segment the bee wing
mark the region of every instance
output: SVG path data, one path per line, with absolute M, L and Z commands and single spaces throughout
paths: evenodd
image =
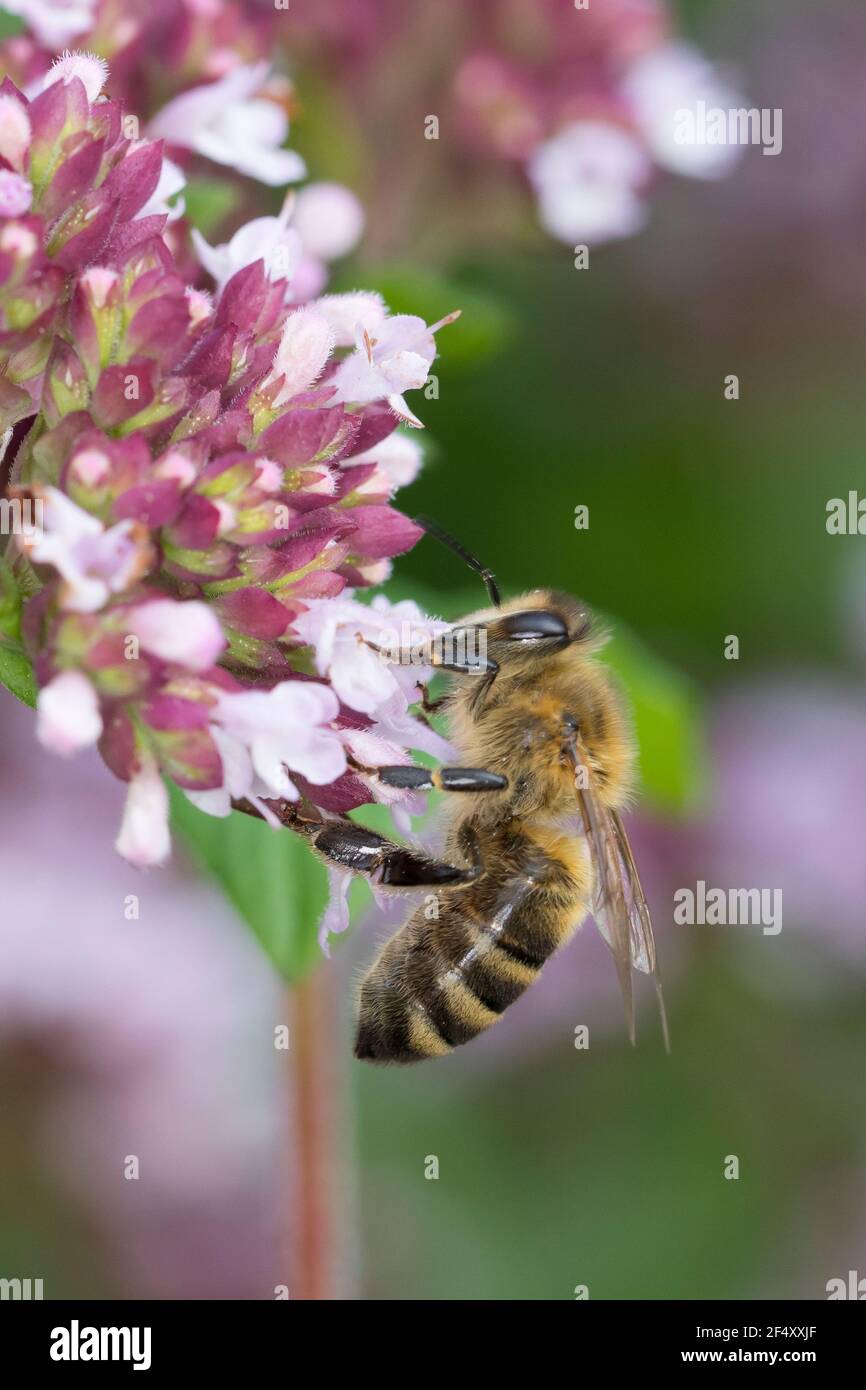
M 632 968 L 651 975 L 654 982 L 659 1008 L 665 1045 L 669 1051 L 668 1026 L 657 965 L 655 945 L 650 914 L 627 836 L 619 814 L 605 807 L 597 794 L 592 770 L 584 751 L 580 764 L 586 773 L 587 787 L 578 787 L 578 795 L 585 832 L 595 871 L 595 886 L 592 913 L 599 930 L 612 952 L 623 996 L 629 1035 L 633 1043 L 635 1037 Z

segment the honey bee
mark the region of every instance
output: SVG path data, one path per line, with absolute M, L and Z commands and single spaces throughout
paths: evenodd
M 328 863 L 368 875 L 383 888 L 425 890 L 424 900 L 383 948 L 360 986 L 355 1056 L 373 1062 L 407 1063 L 444 1055 L 488 1029 L 534 981 L 546 960 L 567 942 L 590 912 L 611 950 L 623 995 L 629 1035 L 634 1042 L 633 968 L 654 977 L 666 1047 L 668 1038 L 650 915 L 621 817 L 633 790 L 636 751 L 620 694 L 596 654 L 604 641 L 584 604 L 564 593 L 542 588 L 502 603 L 494 576 L 440 527 L 420 517 L 419 524 L 461 556 L 486 582 L 490 605 L 457 622 L 430 650 L 428 662 L 450 674 L 450 690 L 433 704 L 422 686 L 424 710 L 443 709 L 462 765 L 430 771 L 417 766 L 362 769 L 391 787 L 448 791 L 443 813 L 448 817 L 444 856 L 438 859 L 397 844 L 346 819 L 290 822 Z

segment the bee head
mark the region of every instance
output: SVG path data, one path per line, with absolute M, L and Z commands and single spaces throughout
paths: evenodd
M 581 602 L 565 594 L 548 590 L 536 590 L 509 601 L 495 608 L 482 610 L 461 621 L 460 627 L 464 629 L 474 628 L 483 634 L 487 654 L 502 671 L 522 668 L 561 651 L 572 644 L 586 639 L 590 633 L 591 619 L 587 609 Z

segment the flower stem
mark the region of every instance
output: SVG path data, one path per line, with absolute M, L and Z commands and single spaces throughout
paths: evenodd
M 348 1055 L 335 1003 L 333 966 L 325 965 L 288 991 L 292 1022 L 288 1055 L 292 1129 L 289 1150 L 293 1157 L 289 1177 L 287 1232 L 290 1298 L 308 1301 L 352 1298 L 355 1280 L 355 1242 L 352 1235 L 354 1198 L 348 1157 L 349 1127 L 346 1101 L 347 1086 L 342 1059 Z

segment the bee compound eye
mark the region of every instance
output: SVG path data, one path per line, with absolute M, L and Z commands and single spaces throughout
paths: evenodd
M 539 609 L 531 609 L 506 615 L 501 620 L 500 628 L 502 636 L 507 639 L 519 641 L 539 640 L 546 638 L 568 638 L 568 627 L 562 616 L 549 610 Z

